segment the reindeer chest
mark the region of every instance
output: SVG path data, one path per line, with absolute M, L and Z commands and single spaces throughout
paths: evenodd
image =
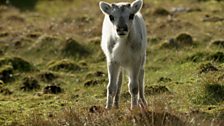
M 115 44 L 111 51 L 111 58 L 112 60 L 117 62 L 124 66 L 127 65 L 129 65 L 135 62 L 138 62 L 141 56 L 141 49 L 136 48 L 135 45 L 128 44 L 123 42 L 124 43 L 120 42 Z

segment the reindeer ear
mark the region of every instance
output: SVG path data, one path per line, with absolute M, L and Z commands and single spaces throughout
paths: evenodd
M 143 3 L 143 1 L 141 0 L 137 0 L 132 3 L 131 4 L 132 13 L 136 13 L 141 10 Z
M 100 4 L 99 5 L 101 10 L 104 14 L 106 14 L 110 15 L 111 14 L 111 10 L 112 8 L 110 4 L 102 1 L 98 3 Z

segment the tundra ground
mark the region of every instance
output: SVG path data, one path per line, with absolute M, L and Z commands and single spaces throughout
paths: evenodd
M 10 126 L 19 125 L 41 126 L 82 125 L 117 125 L 121 126 L 126 125 L 146 125 L 159 126 L 165 125 L 172 126 L 187 125 L 203 126 L 210 125 L 219 126 L 224 125 L 224 17 L 224 2 L 216 0 L 144 0 L 144 5 L 142 11 L 147 26 L 148 34 L 147 61 L 145 67 L 145 92 L 148 103 L 148 108 L 134 111 L 130 111 L 130 95 L 128 92 L 127 79 L 123 82 L 121 94 L 120 108 L 108 111 L 104 109 L 106 100 L 107 72 L 105 58 L 100 48 L 101 27 L 103 19 L 103 15 L 100 11 L 98 5 L 99 0 L 84 1 L 74 0 L 64 0 L 60 1 L 44 0 L 39 0 L 34 8 L 24 8 L 1 5 L 0 10 L 0 113 L 0 125 Z

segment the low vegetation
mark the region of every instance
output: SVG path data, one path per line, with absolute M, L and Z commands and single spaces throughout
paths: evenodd
M 7 126 L 27 125 L 30 126 L 60 126 L 64 125 L 73 126 L 85 125 L 89 126 L 96 125 L 116 125 L 121 126 L 125 125 L 168 126 L 192 126 L 220 126 L 224 125 L 224 51 L 223 47 L 224 21 L 224 0 L 218 0 L 144 0 L 145 3 L 143 7 L 142 12 L 146 22 L 148 33 L 147 59 L 145 67 L 145 93 L 148 104 L 147 108 L 140 107 L 132 112 L 130 109 L 130 95 L 128 91 L 127 78 L 124 77 L 121 94 L 120 109 L 105 110 L 107 78 L 107 68 L 104 55 L 100 48 L 100 44 L 101 28 L 103 17 L 98 7 L 98 0 L 85 1 L 77 0 L 64 0 L 60 1 L 44 0 L 32 0 L 25 4 L 17 3 L 16 0 L 8 0 L 10 4 L 3 0 L 0 6 L 0 113 L 0 125 Z

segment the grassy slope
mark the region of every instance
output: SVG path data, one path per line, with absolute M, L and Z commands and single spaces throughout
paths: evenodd
M 100 125 L 114 123 L 117 125 L 133 125 L 133 118 L 139 121 L 138 116 L 133 117 L 134 114 L 128 109 L 130 102 L 130 96 L 128 95 L 127 84 L 123 84 L 121 98 L 121 110 L 114 110 L 109 114 L 103 110 L 105 102 L 105 92 L 107 80 L 106 66 L 104 57 L 99 47 L 100 42 L 101 26 L 103 16 L 99 10 L 96 0 L 91 0 L 90 4 L 85 5 L 85 2 L 61 2 L 42 1 L 37 4 L 36 11 L 32 12 L 19 12 L 17 9 L 2 7 L 0 12 L 1 16 L 0 34 L 7 33 L 8 35 L 0 37 L 0 44 L 2 53 L 1 58 L 10 57 L 21 57 L 31 63 L 39 71 L 24 72 L 13 70 L 15 81 L 6 82 L 0 86 L 8 89 L 13 92 L 11 95 L 0 94 L 0 110 L 1 114 L 0 121 L 0 125 L 52 125 L 57 122 L 74 124 L 74 122 L 79 122 L 79 125 L 85 123 L 89 125 L 100 123 Z M 197 121 L 203 125 L 211 125 L 210 119 L 214 119 L 223 120 L 224 103 L 223 99 L 213 102 L 205 102 L 206 98 L 214 99 L 209 97 L 211 94 L 207 95 L 203 85 L 216 83 L 223 85 L 223 80 L 216 79 L 223 75 L 224 68 L 223 61 L 219 62 L 210 60 L 205 60 L 194 62 L 186 58 L 199 52 L 207 53 L 210 55 L 218 51 L 223 52 L 224 48 L 212 47 L 209 46 L 210 42 L 219 39 L 223 39 L 224 30 L 223 29 L 224 22 L 203 22 L 204 15 L 217 16 L 222 17 L 224 3 L 210 2 L 198 2 L 174 0 L 165 2 L 148 0 L 145 4 L 143 11 L 147 26 L 149 35 L 149 41 L 145 80 L 147 99 L 149 104 L 148 109 L 156 113 L 165 112 L 172 114 L 191 124 L 196 125 Z M 52 71 L 48 69 L 52 62 L 57 62 L 63 59 L 67 59 L 68 62 L 72 62 L 80 66 L 81 70 L 68 69 L 68 71 L 57 70 L 52 73 L 59 77 L 52 81 L 43 81 L 38 75 L 41 73 Z M 160 47 L 164 42 L 171 38 L 175 38 L 179 33 L 189 33 L 193 38 L 196 46 L 178 49 L 172 48 L 165 49 Z M 158 8 L 164 8 L 170 11 L 172 7 L 178 7 L 180 6 L 194 8 L 199 8 L 203 11 L 198 11 L 187 13 L 181 13 L 176 15 L 171 19 L 167 16 L 160 16 L 152 14 Z M 33 91 L 25 92 L 20 89 L 24 77 L 30 76 L 36 78 L 40 84 L 41 88 Z M 76 52 L 66 53 L 63 50 L 69 37 L 77 41 L 84 49 Z M 63 92 L 58 94 L 43 94 L 43 89 L 46 85 L 56 84 L 63 88 Z M 201 64 L 209 63 L 210 62 L 220 70 L 215 72 L 199 74 Z M 95 105 L 98 107 L 94 116 L 89 113 L 89 109 Z M 165 86 L 169 91 L 169 93 L 161 93 L 161 86 Z M 91 52 L 82 57 L 82 54 L 86 47 Z M 98 71 L 104 73 L 99 76 L 95 74 Z M 166 77 L 169 81 L 158 81 Z M 84 86 L 88 82 L 94 86 Z M 156 86 L 160 86 L 157 91 L 153 91 Z M 202 121 L 209 116 L 208 121 Z M 196 122 L 190 122 L 193 118 Z M 145 124 L 153 124 L 146 121 Z M 120 115 L 125 115 L 119 119 Z M 152 119 L 148 116 L 146 119 Z M 177 123 L 170 121 L 175 125 Z M 219 90 L 223 90 L 222 86 Z M 73 120 L 68 117 L 73 117 Z

